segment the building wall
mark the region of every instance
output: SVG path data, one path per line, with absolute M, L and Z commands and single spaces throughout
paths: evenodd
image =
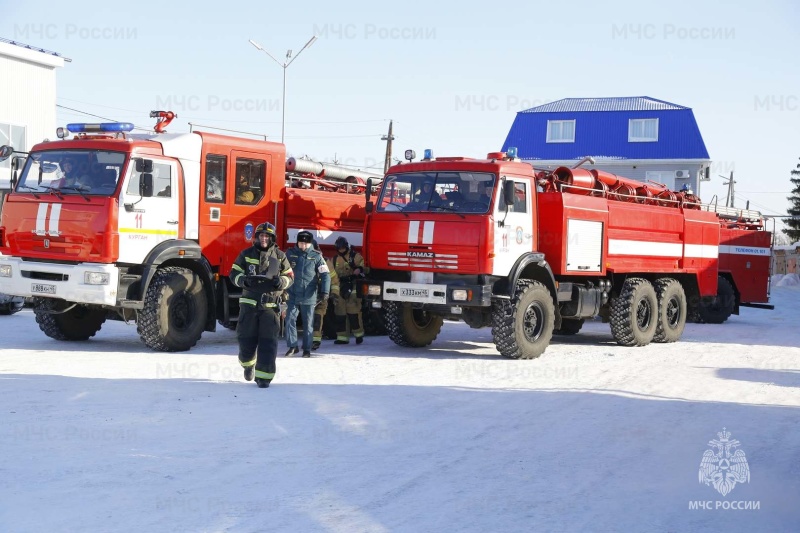
M 0 124 L 7 124 L 25 127 L 24 146 L 17 146 L 18 139 L 11 140 L 16 150 L 27 150 L 45 138 L 55 139 L 56 117 L 56 68 L 63 66 L 63 59 L 5 43 L 0 43 L 0 80 L 4 80 L 0 85 Z M 10 160 L 0 163 L 0 187 L 7 188 L 10 175 Z M 0 138 L 0 145 L 9 143 L 8 139 Z

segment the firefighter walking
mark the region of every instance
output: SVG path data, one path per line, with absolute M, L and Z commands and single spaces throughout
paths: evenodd
M 275 227 L 269 223 L 263 223 L 256 226 L 254 245 L 241 252 L 232 266 L 230 278 L 234 285 L 243 289 L 242 295 L 239 300 L 239 317 L 236 330 L 239 347 L 239 361 L 244 370 L 244 379 L 251 382 L 254 378 L 259 388 L 267 388 L 275 375 L 278 340 L 280 333 L 280 302 L 282 291 L 291 286 L 293 282 L 293 272 L 285 254 L 275 245 L 276 235 Z
M 329 272 L 330 287 L 329 298 L 319 299 L 318 300 L 314 309 L 313 334 L 312 350 L 316 350 L 320 347 L 322 339 L 322 330 L 324 322 L 324 318 L 327 312 L 328 306 L 328 302 L 331 300 L 335 301 L 339 296 L 339 284 L 338 277 L 334 269 L 330 258 L 326 258 L 325 262 Z M 319 245 L 315 239 L 312 242 L 314 249 L 321 252 Z
M 358 296 L 355 287 L 357 279 L 364 277 L 366 268 L 363 257 L 361 254 L 352 249 L 345 237 L 340 237 L 334 242 L 338 252 L 332 259 L 333 269 L 336 273 L 339 280 L 339 297 L 335 299 L 334 308 L 336 320 L 337 338 L 333 344 L 349 344 L 348 328 L 355 338 L 356 344 L 363 343 L 364 332 L 361 309 L 362 301 Z

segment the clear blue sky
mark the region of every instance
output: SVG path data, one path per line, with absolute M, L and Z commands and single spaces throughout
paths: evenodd
M 280 60 L 290 48 L 296 53 L 314 33 L 320 38 L 287 69 L 286 142 L 289 153 L 365 167 L 382 166 L 385 144 L 379 139 L 394 119 L 395 157 L 406 148 L 432 148 L 437 155 L 481 156 L 500 148 L 518 110 L 566 97 L 648 96 L 692 107 L 714 164 L 711 181 L 700 190 L 705 201 L 726 192 L 719 175 L 735 170 L 738 207 L 749 198 L 752 207 L 771 214 L 786 213 L 790 172 L 800 160 L 800 4 L 789 0 L 710 2 L 676 0 L 667 4 L 636 1 L 488 3 L 471 1 L 443 5 L 414 1 L 390 4 L 378 2 L 211 2 L 203 0 L 183 5 L 145 0 L 134 3 L 106 2 L 11 2 L 3 7 L 0 36 L 53 50 L 73 60 L 58 72 L 58 104 L 102 116 L 150 127 L 149 110 L 168 107 L 180 116 L 169 131 L 188 131 L 187 122 L 267 134 L 271 140 L 280 140 L 282 68 L 247 42 L 252 38 Z M 93 119 L 59 108 L 59 124 Z

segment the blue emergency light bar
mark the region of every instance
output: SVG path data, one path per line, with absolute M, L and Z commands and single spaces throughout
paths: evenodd
M 134 125 L 131 123 L 121 123 L 75 123 L 67 124 L 67 130 L 73 133 L 90 133 L 113 132 L 129 132 L 134 129 Z
M 432 149 L 425 149 L 424 151 L 424 155 L 423 159 L 429 160 L 433 158 L 433 154 Z
M 509 159 L 516 159 L 517 157 L 518 151 L 517 147 L 508 147 L 506 154 Z

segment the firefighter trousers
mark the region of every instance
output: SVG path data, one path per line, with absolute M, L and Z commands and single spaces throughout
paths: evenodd
M 327 311 L 328 304 L 327 299 L 317 303 L 314 309 L 313 332 L 313 341 L 317 342 L 321 342 L 322 338 L 322 329 L 325 315 Z
M 350 331 L 357 339 L 364 336 L 361 308 L 362 304 L 362 300 L 356 296 L 355 290 L 347 299 L 337 296 L 334 306 L 336 318 L 337 341 L 345 341 L 349 340 L 348 329 L 348 321 Z
M 257 308 L 248 304 L 241 304 L 238 323 L 236 329 L 239 346 L 239 363 L 245 368 L 255 365 L 255 378 L 270 381 L 274 378 L 276 371 L 276 361 L 280 324 L 279 309 L 275 306 Z

